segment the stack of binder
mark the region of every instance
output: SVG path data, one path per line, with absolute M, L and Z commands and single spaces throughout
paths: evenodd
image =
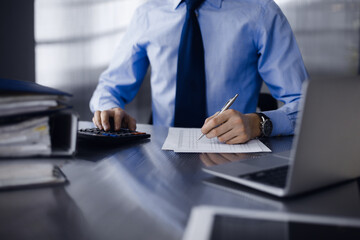
M 71 155 L 75 152 L 76 144 L 77 122 L 77 116 L 67 110 L 72 107 L 68 104 L 71 95 L 67 93 L 31 82 L 5 79 L 0 79 L 0 157 L 23 157 L 40 156 L 63 155 Z
M 58 166 L 54 166 L 52 163 L 40 161 L 36 162 L 32 161 L 27 161 L 27 159 L 22 161 L 0 161 L 0 190 L 16 189 L 21 188 L 29 188 L 54 185 L 68 183 L 67 178 Z

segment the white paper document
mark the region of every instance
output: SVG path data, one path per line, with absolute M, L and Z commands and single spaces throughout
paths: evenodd
M 35 155 L 49 155 L 51 152 L 51 143 L 50 134 L 49 117 L 47 116 L 45 117 L 37 118 L 13 124 L 0 126 L 0 157 L 4 157 L 9 156 L 15 157 Z
M 45 111 L 58 106 L 58 101 L 67 99 L 57 95 L 31 94 L 5 94 L 0 97 L 0 117 L 4 117 L 13 115 L 30 113 L 35 112 L 41 111 Z
M 271 150 L 259 140 L 255 139 L 243 144 L 237 144 L 231 145 L 219 142 L 217 138 L 209 139 L 205 137 L 199 140 L 198 139 L 201 134 L 200 128 L 169 128 L 168 135 L 162 147 L 162 150 L 173 150 L 174 152 L 191 153 L 241 153 L 264 152 L 271 152 Z
M 47 184 L 57 184 L 66 182 L 66 177 L 62 172 L 59 167 L 54 166 L 52 163 L 42 162 L 27 161 L 0 161 L 0 188 L 4 188 L 6 189 L 18 187 L 22 187 L 34 185 Z

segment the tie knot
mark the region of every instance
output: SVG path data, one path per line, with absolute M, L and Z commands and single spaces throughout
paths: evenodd
M 185 1 L 187 5 L 187 9 L 191 11 L 193 11 L 199 7 L 205 0 L 185 0 Z

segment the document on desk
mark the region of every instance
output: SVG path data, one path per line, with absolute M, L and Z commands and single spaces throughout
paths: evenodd
M 47 162 L 34 161 L 26 160 L 22 160 L 18 161 L 0 161 L 0 189 L 7 189 L 20 188 L 32 186 L 48 185 L 59 184 L 63 184 L 67 182 L 66 176 L 63 173 L 59 167 L 55 166 L 51 163 Z
M 242 153 L 265 152 L 271 152 L 271 150 L 259 140 L 255 139 L 243 144 L 237 144 L 231 145 L 219 142 L 217 138 L 209 139 L 205 137 L 198 141 L 198 139 L 201 134 L 200 128 L 169 128 L 168 135 L 162 147 L 162 150 L 172 150 L 179 153 Z

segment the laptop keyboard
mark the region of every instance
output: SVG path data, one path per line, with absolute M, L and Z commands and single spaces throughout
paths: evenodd
M 282 166 L 284 167 L 280 167 L 267 170 L 259 172 L 243 175 L 238 176 L 242 178 L 256 182 L 272 186 L 280 188 L 285 188 L 289 166 Z

